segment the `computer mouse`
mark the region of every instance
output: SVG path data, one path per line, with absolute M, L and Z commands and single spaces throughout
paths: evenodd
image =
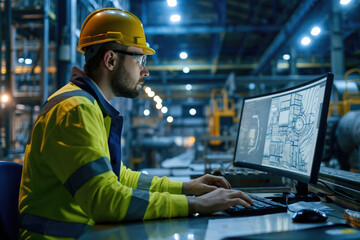
M 317 223 L 326 222 L 328 218 L 326 214 L 323 212 L 317 209 L 302 209 L 293 214 L 292 218 L 293 222 L 300 223 Z

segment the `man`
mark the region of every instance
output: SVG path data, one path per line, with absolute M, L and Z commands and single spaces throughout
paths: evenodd
M 24 165 L 19 197 L 20 227 L 20 239 L 73 239 L 81 235 L 84 230 L 98 222 L 111 222 L 141 220 L 187 216 L 194 213 L 209 214 L 239 204 L 248 207 L 252 204 L 252 200 L 242 192 L 230 189 L 230 185 L 224 178 L 207 175 L 186 183 L 171 181 L 166 177 L 161 178 L 153 177 L 132 171 L 123 166 L 120 157 L 120 138 L 122 126 L 122 118 L 117 110 L 112 107 L 108 101 L 117 96 L 132 98 L 138 96 L 144 80 L 149 74 L 146 65 L 146 56 L 156 52 L 147 46 L 141 22 L 132 14 L 123 10 L 106 8 L 95 11 L 88 16 L 82 26 L 77 50 L 85 53 L 85 61 L 84 72 L 77 68 L 73 69 L 70 82 L 51 96 L 42 108 L 26 147 Z

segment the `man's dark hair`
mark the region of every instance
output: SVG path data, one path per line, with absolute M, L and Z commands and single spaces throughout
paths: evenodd
M 104 55 L 108 50 L 123 50 L 123 51 L 127 50 L 128 46 L 119 44 L 120 43 L 112 42 L 106 42 L 104 43 L 103 43 L 96 55 L 87 61 L 84 66 L 84 71 L 87 76 L 91 78 L 92 78 L 94 74 L 97 70 L 98 69 Z M 120 59 L 123 60 L 125 56 L 121 54 L 119 54 Z M 85 52 L 90 48 L 84 48 Z

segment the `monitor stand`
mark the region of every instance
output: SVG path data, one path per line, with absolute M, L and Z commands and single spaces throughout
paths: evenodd
M 276 195 L 270 197 L 271 200 L 282 203 L 283 204 L 289 204 L 301 201 L 310 202 L 315 202 L 320 201 L 320 198 L 313 193 L 309 193 L 308 188 L 308 184 L 298 181 L 296 182 L 295 183 L 295 193 L 284 192 L 281 194 L 274 194 Z

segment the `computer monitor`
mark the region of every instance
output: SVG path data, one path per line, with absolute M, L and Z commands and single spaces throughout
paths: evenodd
M 320 166 L 323 150 L 326 128 L 326 122 L 333 80 L 333 75 L 329 73 L 316 79 L 294 87 L 276 92 L 254 97 L 245 98 L 243 102 L 233 162 L 233 166 L 244 167 L 269 172 L 293 179 L 299 181 L 297 192 L 304 192 L 301 194 L 307 194 L 307 183 L 316 183 Z

